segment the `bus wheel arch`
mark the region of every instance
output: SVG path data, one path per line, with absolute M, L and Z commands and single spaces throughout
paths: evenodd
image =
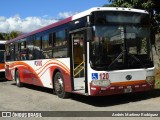
M 22 87 L 23 85 L 23 84 L 20 79 L 20 76 L 18 68 L 16 68 L 15 71 L 15 75 L 14 79 L 16 82 L 17 87 Z
M 65 89 L 64 78 L 61 72 L 60 73 L 60 69 L 59 71 L 58 69 L 54 71 L 53 76 L 53 93 L 57 95 L 58 97 L 63 98 L 68 98 L 70 94 L 71 93 L 66 92 Z

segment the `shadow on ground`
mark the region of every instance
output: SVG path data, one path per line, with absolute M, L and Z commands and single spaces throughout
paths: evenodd
M 70 98 L 67 98 L 71 100 L 72 100 L 86 104 L 87 104 L 98 107 L 104 107 L 117 105 L 124 104 L 131 102 L 136 102 L 149 99 L 153 98 L 160 97 L 160 89 L 153 89 L 155 90 L 144 92 L 137 93 L 123 94 L 119 95 L 103 96 L 94 97 L 92 96 L 86 96 L 75 94 L 71 94 Z M 52 89 L 44 88 L 45 87 L 40 87 L 32 85 L 25 84 L 24 87 L 29 89 L 36 90 L 41 92 L 45 92 L 47 95 L 47 93 L 49 94 L 53 94 Z M 13 85 L 17 85 L 14 83 L 10 84 Z
M 76 95 L 72 95 L 71 99 L 74 100 L 88 104 L 93 106 L 100 107 L 104 107 L 117 105 L 124 104 L 131 102 L 136 102 L 149 99 L 152 98 L 160 97 L 160 89 L 155 89 L 155 90 L 147 92 L 134 93 L 126 94 L 117 95 L 105 96 L 98 97 L 84 96 Z
M 0 78 L 0 82 L 6 82 L 8 81 L 4 78 Z

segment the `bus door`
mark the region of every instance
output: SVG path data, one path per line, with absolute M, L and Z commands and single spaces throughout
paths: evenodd
M 84 42 L 85 40 L 85 36 L 84 31 L 78 31 L 80 32 L 76 32 L 71 34 L 72 44 L 72 58 L 71 63 L 72 67 L 71 71 L 73 79 L 73 84 L 74 88 L 73 86 L 74 91 L 85 93 L 85 46 Z

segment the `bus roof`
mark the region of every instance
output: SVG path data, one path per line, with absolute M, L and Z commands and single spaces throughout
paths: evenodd
M 44 31 L 52 28 L 66 23 L 71 21 L 72 19 L 72 17 L 70 17 L 68 18 L 63 20 L 49 25 L 39 29 L 26 34 L 20 36 L 11 40 L 7 41 L 6 44 L 11 43 L 24 38 L 35 34 L 41 32 L 43 32 Z
M 77 19 L 91 14 L 91 12 L 98 11 L 119 11 L 134 12 L 144 13 L 148 14 L 149 13 L 145 10 L 136 9 L 128 8 L 114 7 L 94 7 L 90 9 L 83 12 L 77 14 L 73 16 L 72 15 L 72 20 L 76 20 Z
M 77 14 L 73 16 L 60 21 L 49 25 L 39 29 L 26 34 L 20 36 L 14 39 L 7 41 L 6 44 L 9 43 L 11 43 L 24 38 L 35 34 L 41 32 L 46 31 L 44 30 L 48 30 L 54 27 L 67 23 L 72 21 L 83 17 L 91 14 L 91 12 L 98 11 L 126 11 L 135 12 L 144 13 L 148 14 L 148 12 L 144 10 L 143 10 L 128 8 L 112 7 L 94 7 L 92 8 L 87 10 L 83 12 Z
M 0 44 L 5 44 L 7 42 L 4 40 L 0 40 Z

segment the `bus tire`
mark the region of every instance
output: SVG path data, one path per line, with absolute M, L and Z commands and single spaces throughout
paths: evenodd
M 54 77 L 54 91 L 56 95 L 60 98 L 68 98 L 70 94 L 71 93 L 65 92 L 65 87 L 63 86 L 65 86 L 63 77 L 61 73 L 59 72 L 57 72 Z
M 23 85 L 20 81 L 19 73 L 18 70 L 16 70 L 15 75 L 15 79 L 17 87 L 22 87 Z

